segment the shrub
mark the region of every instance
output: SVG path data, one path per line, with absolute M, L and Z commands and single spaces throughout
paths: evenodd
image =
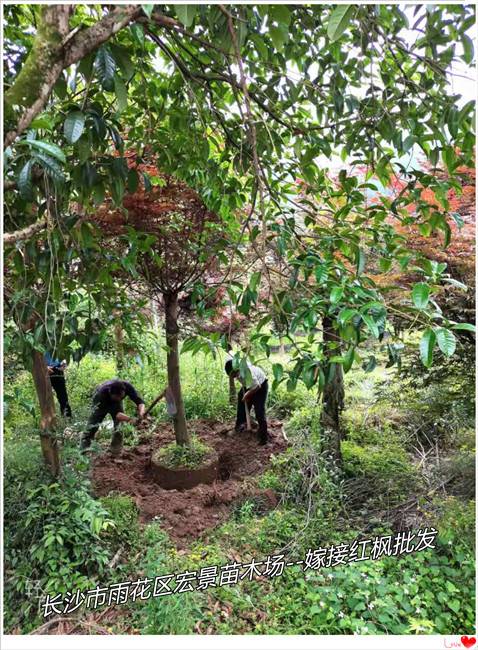
M 179 445 L 175 442 L 168 444 L 155 453 L 154 457 L 154 461 L 167 467 L 172 468 L 195 468 L 202 464 L 213 451 L 211 447 L 200 441 L 197 436 L 192 434 L 189 445 Z
M 111 494 L 100 499 L 100 500 L 115 525 L 107 529 L 104 534 L 104 539 L 109 543 L 110 547 L 115 548 L 122 546 L 125 548 L 135 548 L 139 545 L 141 533 L 138 520 L 138 508 L 132 497 L 120 494 Z
M 80 405 L 90 405 L 94 390 L 98 385 L 117 376 L 116 369 L 116 365 L 113 359 L 101 355 L 93 354 L 87 354 L 79 364 L 71 363 L 66 370 L 66 376 L 67 386 L 71 404 L 75 406 Z
M 200 615 L 199 602 L 201 598 L 201 594 L 184 592 L 179 594 L 172 594 L 162 598 L 151 598 L 142 602 L 137 601 L 133 615 L 138 627 L 143 634 L 189 634 L 194 632 L 194 626 Z M 143 574 L 151 577 L 178 573 L 182 570 L 177 556 L 172 549 L 166 533 L 156 524 L 151 524 L 144 529 L 143 543 L 146 550 L 140 569 Z
M 352 441 L 344 440 L 342 445 L 343 468 L 345 476 L 353 479 L 349 484 L 351 488 L 351 497 L 356 505 L 363 505 L 370 498 L 376 499 L 377 503 L 389 506 L 396 505 L 408 495 L 419 487 L 419 475 L 417 470 L 402 447 L 389 441 L 385 444 L 379 445 L 366 445 L 362 446 Z
M 27 632 L 38 622 L 38 600 L 26 597 L 29 593 L 41 598 L 47 593 L 54 594 L 78 589 L 82 590 L 92 587 L 106 574 L 110 551 L 102 535 L 114 524 L 107 511 L 100 502 L 91 497 L 88 482 L 83 475 L 85 461 L 80 458 L 76 451 L 70 450 L 63 468 L 63 475 L 54 482 L 43 467 L 39 447 L 30 443 L 21 443 L 8 448 L 8 462 L 5 466 L 5 538 L 4 543 L 5 565 L 5 623 L 7 630 L 21 626 Z
M 317 405 L 317 397 L 313 391 L 309 391 L 302 383 L 298 383 L 294 391 L 288 391 L 285 384 L 281 383 L 275 391 L 271 391 L 269 398 L 270 408 L 277 417 L 282 418 L 288 416 L 296 410 L 305 407 L 312 408 Z

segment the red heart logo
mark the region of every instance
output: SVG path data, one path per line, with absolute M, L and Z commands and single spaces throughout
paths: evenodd
M 461 641 L 463 645 L 466 648 L 471 648 L 476 642 L 476 638 L 474 637 L 462 636 L 461 639 Z

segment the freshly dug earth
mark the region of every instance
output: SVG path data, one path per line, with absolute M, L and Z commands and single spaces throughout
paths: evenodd
M 254 477 L 263 473 L 269 464 L 271 456 L 283 452 L 287 446 L 282 431 L 282 423 L 277 420 L 269 421 L 270 443 L 259 447 L 256 433 L 234 433 L 233 426 L 210 420 L 189 421 L 190 431 L 194 431 L 203 442 L 215 448 L 219 456 L 219 479 L 211 485 L 200 484 L 193 488 L 181 491 L 164 489 L 152 481 L 150 466 L 152 452 L 171 441 L 173 436 L 171 424 L 162 422 L 150 437 L 140 437 L 140 443 L 135 447 L 126 447 L 118 457 L 113 457 L 108 451 L 98 456 L 92 462 L 92 480 L 96 496 L 104 496 L 112 492 L 131 495 L 137 504 L 142 523 L 157 518 L 180 549 L 207 530 L 215 527 L 227 519 L 233 506 L 252 496 L 257 497 L 264 510 L 271 509 L 277 504 L 277 498 L 272 490 L 259 491 L 250 485 L 249 477 Z

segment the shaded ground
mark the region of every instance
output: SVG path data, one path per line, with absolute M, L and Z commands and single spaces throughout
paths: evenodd
M 211 420 L 197 420 L 189 422 L 190 430 L 195 432 L 201 440 L 214 447 L 219 456 L 220 478 L 211 485 L 201 484 L 189 490 L 165 490 L 152 481 L 149 467 L 152 451 L 172 441 L 171 423 L 161 423 L 150 437 L 142 437 L 137 447 L 126 447 L 118 458 L 114 458 L 107 451 L 93 460 L 92 479 L 95 495 L 102 496 L 115 492 L 131 495 L 137 504 L 142 523 L 157 518 L 179 548 L 184 547 L 188 542 L 227 519 L 233 506 L 250 495 L 258 495 L 265 509 L 272 509 L 277 503 L 276 495 L 270 490 L 258 492 L 247 479 L 258 475 L 265 471 L 272 455 L 283 452 L 287 445 L 282 432 L 282 423 L 277 420 L 269 420 L 270 441 L 266 446 L 259 446 L 255 433 L 233 433 L 233 426 Z

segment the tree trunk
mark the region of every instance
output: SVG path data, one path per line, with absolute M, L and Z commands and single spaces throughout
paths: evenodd
M 116 321 L 114 328 L 114 332 L 116 352 L 116 359 L 117 373 L 120 377 L 124 369 L 124 334 L 122 326 L 120 321 Z
M 229 402 L 231 405 L 235 405 L 237 400 L 236 395 L 236 389 L 234 377 L 231 375 L 228 376 L 229 384 Z M 228 335 L 227 340 L 227 352 L 232 354 L 232 340 Z
M 235 405 L 237 400 L 236 393 L 235 383 L 233 375 L 229 375 L 229 401 L 231 405 Z
M 190 441 L 187 429 L 184 405 L 182 397 L 179 367 L 178 336 L 178 297 L 177 293 L 164 295 L 165 309 L 165 319 L 166 341 L 168 350 L 167 355 L 168 384 L 173 394 L 177 411 L 173 421 L 176 440 L 179 445 L 187 445 Z
M 284 341 L 284 340 L 280 335 L 279 337 L 279 348 L 280 354 L 284 355 L 286 352 Z
M 32 373 L 39 404 L 41 417 L 40 422 L 40 427 L 41 431 L 40 435 L 41 447 L 45 463 L 48 467 L 54 476 L 58 476 L 60 469 L 60 463 L 57 442 L 54 432 L 56 424 L 56 418 L 55 407 L 52 388 L 48 373 L 48 369 L 42 353 L 35 350 L 32 354 Z
M 343 372 L 341 364 L 328 364 L 326 368 L 326 382 L 322 397 L 322 402 L 321 423 L 326 442 L 327 450 L 339 464 L 342 460 L 340 442 L 341 444 L 340 414 L 343 409 L 345 396 L 344 387 Z M 339 354 L 339 347 L 329 347 L 329 344 L 333 343 L 337 344 L 338 338 L 337 334 L 333 327 L 333 319 L 325 316 L 322 322 L 323 326 L 323 340 L 327 357 L 333 356 Z

